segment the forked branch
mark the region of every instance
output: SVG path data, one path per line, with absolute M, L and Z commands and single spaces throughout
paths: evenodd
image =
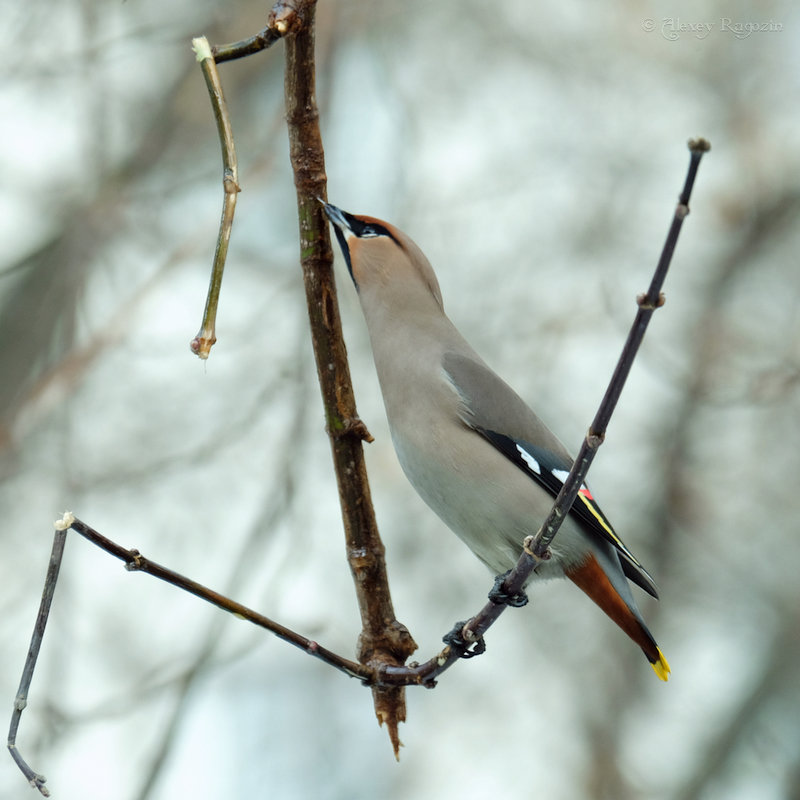
M 399 746 L 397 726 L 405 717 L 404 686 L 413 685 L 434 686 L 437 677 L 459 659 L 481 651 L 484 634 L 506 607 L 490 602 L 446 638 L 447 646 L 422 665 L 404 665 L 416 646 L 408 630 L 395 619 L 364 461 L 362 441 L 372 439 L 357 414 L 338 310 L 328 226 L 317 198 L 326 196 L 325 165 L 315 97 L 314 18 L 316 0 L 283 0 L 274 7 L 267 28 L 254 38 L 212 49 L 204 39 L 194 41 L 214 105 L 222 146 L 225 201 L 215 264 L 203 327 L 196 341 L 198 354 L 205 357 L 214 340 L 213 321 L 238 188 L 235 149 L 215 62 L 259 52 L 284 37 L 286 46 L 285 96 L 291 160 L 294 171 L 300 228 L 300 255 L 314 350 L 343 514 L 348 559 L 354 578 L 362 621 L 359 663 L 344 658 L 259 613 L 110 540 L 70 514 L 58 523 L 45 587 L 9 729 L 8 749 L 31 785 L 47 796 L 44 777 L 32 771 L 16 748 L 16 737 L 52 600 L 68 527 L 122 561 L 127 569 L 150 574 L 265 629 L 338 670 L 371 686 L 378 720 L 386 722 L 396 754 Z M 504 583 L 504 592 L 516 595 L 542 560 L 583 483 L 598 447 L 602 444 L 608 424 L 654 311 L 663 304 L 662 287 L 688 206 L 699 162 L 710 146 L 705 139 L 690 141 L 691 158 L 689 170 L 662 253 L 647 292 L 638 299 L 638 310 L 613 377 L 569 475 L 548 516 L 535 536 L 526 538 L 522 555 Z

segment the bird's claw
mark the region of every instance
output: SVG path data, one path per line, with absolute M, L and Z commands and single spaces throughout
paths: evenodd
M 493 587 L 488 594 L 488 599 L 493 603 L 497 605 L 506 605 L 517 608 L 525 606 L 529 600 L 527 594 L 522 590 L 513 594 L 509 594 L 504 588 L 504 584 L 511 571 L 511 570 L 497 576 Z
M 482 636 L 473 642 L 468 642 L 463 636 L 463 629 L 467 621 L 461 621 L 456 623 L 453 629 L 443 637 L 442 642 L 459 651 L 460 658 L 471 658 L 483 654 L 486 650 L 486 644 Z

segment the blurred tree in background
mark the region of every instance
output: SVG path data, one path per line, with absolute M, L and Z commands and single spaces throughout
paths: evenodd
M 109 557 L 72 538 L 19 744 L 59 798 L 275 797 L 371 798 L 487 796 L 494 793 L 561 798 L 779 798 L 800 796 L 800 626 L 798 448 L 800 444 L 800 251 L 799 11 L 790 3 L 680 3 L 666 15 L 651 3 L 591 4 L 320 0 L 317 16 L 318 89 L 332 203 L 392 221 L 418 241 L 438 272 L 448 313 L 479 350 L 576 450 L 593 414 L 666 231 L 686 162 L 685 139 L 701 133 L 712 141 L 666 289 L 667 307 L 656 317 L 590 480 L 608 515 L 660 584 L 661 602 L 641 604 L 674 672 L 662 686 L 624 635 L 567 582 L 533 588 L 531 607 L 506 614 L 489 635 L 487 655 L 451 670 L 433 693 L 411 690 L 400 765 L 375 724 L 368 691 L 286 646 L 144 576 L 128 575 Z M 0 89 L 3 180 L 0 186 L 0 439 L 2 692 L 11 707 L 47 561 L 53 520 L 67 507 L 116 540 L 249 604 L 348 655 L 360 626 L 343 550 L 337 498 L 315 380 L 297 257 L 297 222 L 283 115 L 282 47 L 221 68 L 237 141 L 242 185 L 212 356 L 203 366 L 187 350 L 200 318 L 219 214 L 219 149 L 205 89 L 189 43 L 200 32 L 219 44 L 261 30 L 269 8 L 251 3 L 33 3 L 5 3 L 7 79 Z M 394 460 L 361 316 L 344 269 L 340 295 L 360 413 L 377 439 L 367 453 L 397 610 L 428 657 L 440 647 L 440 636 L 484 600 L 491 578 L 408 488 Z M 31 797 L 9 758 L 0 773 L 1 796 Z

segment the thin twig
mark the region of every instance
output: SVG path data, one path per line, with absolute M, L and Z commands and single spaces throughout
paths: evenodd
M 676 207 L 671 225 L 647 293 L 637 297 L 638 310 L 622 352 L 605 394 L 568 477 L 565 481 L 551 512 L 535 536 L 526 540 L 525 547 L 538 559 L 544 558 L 552 541 L 584 482 L 590 466 L 598 449 L 604 440 L 608 424 L 616 406 L 654 311 L 664 305 L 664 298 L 661 292 L 683 222 L 689 211 L 689 201 L 701 158 L 711 147 L 705 139 L 689 140 L 690 162 L 685 182 Z
M 222 151 L 223 169 L 223 206 L 212 271 L 207 298 L 200 330 L 190 344 L 191 351 L 203 359 L 207 359 L 211 348 L 216 341 L 215 323 L 220 290 L 228 249 L 239 188 L 238 167 L 230 119 L 217 67 L 206 37 L 197 37 L 191 42 L 205 78 L 215 117 Z
M 67 530 L 71 529 L 111 555 L 123 561 L 127 570 L 143 572 L 190 593 L 220 608 L 273 633 L 278 637 L 351 677 L 356 678 L 369 685 L 374 685 L 376 676 L 373 668 L 352 661 L 336 654 L 312 640 L 268 618 L 263 615 L 145 557 L 137 549 L 128 549 L 107 538 L 68 511 L 55 523 L 56 531 L 41 602 L 17 694 L 15 700 L 9 729 L 8 742 L 9 752 L 31 786 L 38 789 L 43 796 L 50 796 L 45 784 L 46 778 L 32 770 L 15 745 L 22 712 L 27 704 L 27 697 L 45 630 L 62 560 Z
M 317 643 L 255 611 L 168 568 L 146 558 L 137 549 L 127 549 L 107 538 L 77 518 L 73 518 L 69 527 L 91 542 L 115 557 L 123 561 L 127 570 L 143 572 L 184 590 L 224 610 L 248 621 L 273 633 L 281 639 L 297 647 L 307 653 L 327 663 L 347 675 L 362 680 L 370 680 L 372 676 L 370 671 L 362 665 L 342 657 L 328 650 Z
M 519 560 L 504 582 L 503 590 L 510 595 L 519 594 L 534 570 L 547 556 L 548 548 L 570 509 L 584 481 L 597 449 L 602 444 L 607 426 L 627 377 L 653 312 L 663 304 L 662 288 L 683 221 L 689 212 L 689 200 L 702 155 L 710 149 L 708 141 L 703 138 L 689 141 L 688 146 L 691 154 L 688 172 L 661 255 L 647 293 L 637 299 L 638 311 L 608 388 L 582 446 L 548 516 L 535 536 L 527 537 Z M 480 647 L 483 635 L 507 606 L 488 602 L 478 614 L 463 625 L 461 633 L 462 640 L 414 671 L 414 681 L 428 685 L 461 656 L 471 654 L 465 649 L 473 643 Z M 384 681 L 402 677 L 389 669 L 383 676 Z
M 269 48 L 282 37 L 299 32 L 307 22 L 311 24 L 313 17 L 316 0 L 278 0 L 271 11 L 267 26 L 257 34 L 241 41 L 212 47 L 212 51 L 215 61 L 219 63 L 248 56 Z
M 227 61 L 246 57 L 269 48 L 283 37 L 297 32 L 302 29 L 306 21 L 307 7 L 315 5 L 316 0 L 280 0 L 273 6 L 267 26 L 255 35 L 233 43 L 212 46 L 211 52 L 217 64 Z M 313 17 L 313 8 L 310 13 Z
M 22 713 L 27 704 L 27 697 L 43 638 L 63 556 L 66 538 L 67 524 L 57 525 L 43 592 L 18 691 L 15 700 L 9 730 L 7 746 L 14 760 L 32 787 L 38 789 L 44 797 L 51 795 L 45 785 L 46 779 L 43 775 L 34 772 L 20 754 L 16 745 L 16 737 Z
M 233 43 L 213 46 L 211 49 L 213 57 L 217 64 L 227 61 L 245 57 L 269 48 L 283 36 L 282 32 L 272 27 L 268 26 L 257 34 L 246 39 Z

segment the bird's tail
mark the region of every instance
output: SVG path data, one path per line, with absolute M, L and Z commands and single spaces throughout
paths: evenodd
M 565 574 L 601 608 L 643 651 L 659 679 L 667 682 L 670 671 L 669 664 L 653 638 L 631 598 L 630 602 L 621 596 L 594 555 L 590 556 L 580 567 L 569 570 Z

